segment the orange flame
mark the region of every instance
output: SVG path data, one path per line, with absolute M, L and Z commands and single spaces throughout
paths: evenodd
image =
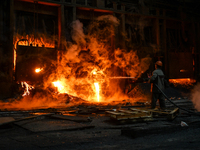
M 55 87 L 57 87 L 59 93 L 67 93 L 65 90 L 65 89 L 61 81 L 54 81 L 56 82 L 51 82 L 53 83 Z
M 99 93 L 100 89 L 99 91 L 99 84 L 98 83 L 94 83 L 96 90 L 97 101 L 99 102 L 100 98 Z
M 73 45 L 71 41 L 62 43 L 66 46 L 66 51 L 61 52 L 59 56 L 57 68 L 46 78 L 44 78 L 44 89 L 48 89 L 50 85 L 56 87 L 59 93 L 66 93 L 70 95 L 76 96 L 85 100 L 91 101 L 102 101 L 106 99 L 107 102 L 112 100 L 114 98 L 118 99 L 124 97 L 120 88 L 118 88 L 119 82 L 115 83 L 111 81 L 105 76 L 110 76 L 114 74 L 118 75 L 125 74 L 135 77 L 135 76 L 140 77 L 142 72 L 145 72 L 149 67 L 150 62 L 151 58 L 148 57 L 141 60 L 139 58 L 134 50 L 129 51 L 118 49 L 111 51 L 110 39 L 114 32 L 114 26 L 119 24 L 117 19 L 110 15 L 101 17 L 92 23 L 88 30 L 88 34 L 86 36 L 83 31 L 83 24 L 78 21 L 73 22 L 72 26 L 73 30 L 72 40 L 74 40 Z M 34 35 L 19 36 L 17 34 L 13 39 L 16 51 L 17 45 L 26 45 L 51 47 L 51 43 L 54 48 L 54 40 L 48 41 L 47 39 L 45 42 L 43 36 L 37 37 L 36 39 Z M 101 26 L 99 26 L 101 21 L 105 22 L 105 30 L 99 30 Z M 115 66 L 122 71 L 115 70 Z M 39 96 L 36 97 L 37 101 L 41 93 L 38 93 Z M 83 50 L 82 47 L 87 47 L 87 49 Z M 47 98 L 47 103 L 49 102 Z M 103 88 L 105 92 L 102 90 Z
M 36 68 L 35 71 L 37 73 L 41 72 L 43 69 L 44 68 Z
M 17 44 L 20 45 L 25 45 L 32 44 L 32 46 L 45 47 L 54 48 L 55 46 L 54 41 L 52 39 L 45 37 L 47 36 L 42 35 L 39 37 L 35 38 L 34 35 L 29 35 L 23 36 L 18 34 L 16 35 L 15 36 L 13 41 L 15 46 L 17 46 Z M 20 40 L 22 39 L 27 39 L 25 40 Z
M 102 96 L 100 92 L 100 85 L 105 82 L 105 79 L 102 78 L 102 75 L 103 71 L 93 71 L 98 69 L 93 69 L 88 77 L 84 78 L 74 78 L 72 77 L 68 79 L 64 77 L 64 79 L 61 75 L 55 82 L 53 78 L 51 81 L 52 85 L 57 88 L 57 92 L 60 93 L 66 93 L 70 95 L 78 97 L 92 102 L 100 102 Z M 48 83 L 47 86 L 48 88 Z M 76 86 L 77 85 L 79 86 Z
M 34 35 L 28 35 L 24 36 L 17 34 L 16 34 L 13 39 L 14 50 L 13 54 L 14 52 L 14 56 L 13 60 L 14 64 L 13 63 L 14 67 L 13 69 L 15 70 L 16 66 L 16 59 L 17 55 L 16 48 L 17 50 L 17 45 L 25 45 L 29 46 L 29 44 L 32 44 L 32 46 L 44 47 L 55 48 L 55 44 L 54 40 L 46 37 L 47 36 L 41 35 L 40 37 L 36 38 L 35 39 Z

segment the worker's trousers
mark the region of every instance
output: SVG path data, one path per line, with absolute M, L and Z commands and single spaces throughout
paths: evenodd
M 151 107 L 153 110 L 156 106 L 157 99 L 158 101 L 159 99 L 159 104 L 161 109 L 165 109 L 166 108 L 164 95 L 161 93 L 152 93 Z

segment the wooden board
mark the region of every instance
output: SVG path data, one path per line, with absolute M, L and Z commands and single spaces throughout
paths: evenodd
M 125 110 L 121 109 L 123 110 L 113 111 L 106 111 L 106 114 L 110 116 L 110 118 L 117 120 L 135 120 L 140 119 L 141 121 L 141 118 L 152 118 L 152 113 L 147 111 L 143 111 L 135 109 L 133 110 Z
M 16 120 L 12 117 L 0 117 L 0 125 L 1 125 L 15 121 Z
M 179 113 L 179 108 L 173 108 L 175 109 L 170 109 L 160 110 L 150 109 L 146 109 L 146 111 L 148 111 L 152 112 L 153 117 L 157 116 L 160 117 L 164 117 L 168 119 L 169 120 L 173 120 Z
M 124 120 L 141 121 L 141 118 L 144 121 L 153 120 L 149 118 L 157 117 L 161 117 L 166 118 L 169 120 L 173 120 L 179 113 L 179 108 L 171 109 L 162 110 L 148 109 L 142 109 L 131 108 L 127 109 L 120 109 L 116 111 L 106 111 L 106 114 L 112 119 L 118 120 L 119 121 Z

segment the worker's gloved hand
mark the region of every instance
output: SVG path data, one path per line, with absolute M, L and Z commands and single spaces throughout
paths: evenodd
M 151 77 L 151 73 L 147 73 L 147 77 L 150 78 Z

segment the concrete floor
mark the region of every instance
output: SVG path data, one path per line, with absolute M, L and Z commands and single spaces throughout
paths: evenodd
M 91 114 L 88 121 L 74 121 L 59 119 L 49 116 L 38 117 L 9 123 L 0 126 L 0 149 L 3 150 L 66 150 L 92 150 L 96 149 L 109 150 L 126 150 L 130 149 L 139 150 L 158 149 L 167 150 L 171 149 L 175 150 L 186 149 L 190 150 L 193 149 L 199 149 L 200 137 L 200 116 L 189 115 L 186 113 L 181 111 L 179 115 L 174 120 L 170 121 L 165 118 L 156 118 L 151 121 L 138 122 L 132 123 L 118 124 L 103 114 Z M 182 127 L 181 125 L 181 121 L 186 122 L 188 126 Z M 88 116 L 80 116 L 85 120 Z

